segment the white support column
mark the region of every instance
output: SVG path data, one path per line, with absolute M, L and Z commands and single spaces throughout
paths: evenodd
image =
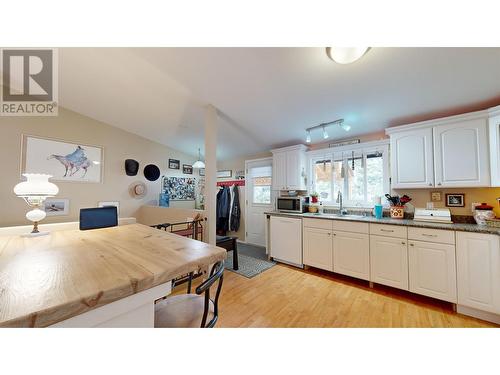
M 217 134 L 217 130 L 218 126 L 217 121 L 218 117 L 217 110 L 213 105 L 210 104 L 205 107 L 205 208 L 207 220 L 207 225 L 208 243 L 214 245 L 216 244 L 216 195 L 217 191 L 216 184 L 216 175 L 217 171 L 216 160 Z

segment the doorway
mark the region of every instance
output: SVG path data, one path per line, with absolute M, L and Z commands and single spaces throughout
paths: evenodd
M 273 210 L 272 179 L 272 158 L 257 159 L 245 161 L 246 182 L 245 223 L 245 240 L 247 243 L 263 247 L 266 246 L 266 220 L 264 212 Z

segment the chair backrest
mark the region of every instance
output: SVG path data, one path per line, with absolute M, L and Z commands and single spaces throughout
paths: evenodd
M 224 265 L 224 261 L 219 261 L 213 266 L 208 279 L 206 280 L 196 288 L 196 294 L 200 295 L 205 292 L 204 305 L 204 311 L 202 320 L 201 324 L 201 328 L 210 328 L 214 327 L 218 319 L 218 302 L 222 286 L 223 280 Z M 218 282 L 217 288 L 214 300 L 212 301 L 214 307 L 213 318 L 207 323 L 207 319 L 209 310 L 210 298 L 210 288 L 217 280 Z

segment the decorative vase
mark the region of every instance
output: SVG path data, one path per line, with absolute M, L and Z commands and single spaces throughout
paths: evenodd
M 485 203 L 483 203 L 480 205 L 475 207 L 474 214 L 474 218 L 477 224 L 480 225 L 487 225 L 486 219 L 493 219 L 495 218 L 495 214 L 493 211 L 493 207 Z
M 404 206 L 391 206 L 390 209 L 390 214 L 391 218 L 396 219 L 403 219 L 404 217 Z

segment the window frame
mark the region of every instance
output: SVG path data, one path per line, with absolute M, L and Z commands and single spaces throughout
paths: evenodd
M 327 160 L 331 160 L 333 169 L 333 163 L 341 159 L 342 163 L 346 163 L 347 159 L 351 158 L 352 152 L 356 155 L 362 155 L 364 159 L 365 170 L 364 173 L 364 193 L 365 199 L 367 195 L 366 158 L 367 154 L 378 152 L 382 153 L 383 181 L 383 191 L 388 193 L 390 189 L 389 150 L 389 139 L 383 139 L 385 140 L 368 142 L 332 148 L 308 151 L 308 171 L 309 181 L 308 188 L 310 192 L 315 191 L 314 164 L 318 161 Z M 374 203 L 365 200 L 361 201 L 351 200 L 344 195 L 343 206 L 354 208 L 372 208 Z M 331 192 L 332 201 L 322 201 L 324 206 L 339 207 L 339 204 L 335 202 L 337 191 L 333 191 L 335 185 L 332 173 Z M 348 185 L 347 177 L 344 181 L 343 191 L 345 192 Z

